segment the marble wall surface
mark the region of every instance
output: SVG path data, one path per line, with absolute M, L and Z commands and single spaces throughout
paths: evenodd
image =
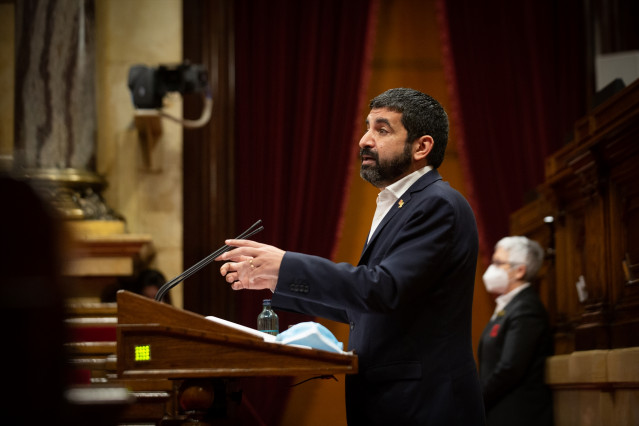
M 36 2 L 16 2 L 14 22 L 15 33 L 14 118 L 14 136 L 13 159 L 16 170 L 32 176 L 34 169 L 38 175 L 45 169 L 56 175 L 66 169 L 72 169 L 84 172 L 93 172 L 95 167 L 96 102 L 95 97 L 95 33 L 94 10 L 95 0 L 57 2 L 52 0 Z
M 161 271 L 168 280 L 182 272 L 182 127 L 176 123 L 165 119 L 160 121 L 162 133 L 153 143 L 146 144 L 144 133 L 140 133 L 134 125 L 135 112 L 127 84 L 128 72 L 131 66 L 138 64 L 154 67 L 160 64 L 176 64 L 182 62 L 182 0 L 96 0 L 96 10 L 98 139 L 97 170 L 109 183 L 103 195 L 111 207 L 124 216 L 128 232 L 152 235 L 155 256 L 151 261 L 151 266 Z M 168 96 L 163 112 L 180 118 L 182 109 L 180 95 Z M 171 294 L 173 304 L 182 308 L 181 286 L 177 286 Z
M 150 260 L 150 266 L 160 270 L 168 280 L 182 272 L 182 127 L 177 123 L 164 119 L 160 121 L 162 133 L 152 144 L 147 144 L 142 133 L 134 125 L 135 112 L 127 84 L 128 72 L 132 65 L 143 64 L 152 67 L 162 64 L 176 64 L 182 62 L 182 0 L 95 0 L 95 25 L 97 136 L 97 172 L 107 180 L 107 189 L 102 193 L 109 206 L 124 216 L 126 233 L 151 235 L 154 255 Z M 10 168 L 14 151 L 15 25 L 15 6 L 11 3 L 0 3 L 0 79 L 0 168 Z M 180 118 L 182 109 L 180 94 L 167 97 L 164 112 Z M 177 286 L 171 293 L 173 304 L 182 308 L 181 286 Z

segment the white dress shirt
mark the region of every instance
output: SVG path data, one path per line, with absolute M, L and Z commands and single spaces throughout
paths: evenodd
M 512 290 L 511 291 L 496 298 L 496 305 L 495 310 L 491 318 L 492 321 L 497 317 L 498 313 L 504 310 L 507 304 L 520 292 L 526 288 L 530 286 L 530 283 L 525 283 L 520 286 Z
M 403 193 L 414 183 L 421 177 L 429 171 L 432 170 L 432 166 L 426 166 L 413 172 L 383 189 L 377 196 L 377 205 L 372 224 L 367 241 L 368 242 L 383 218 Z

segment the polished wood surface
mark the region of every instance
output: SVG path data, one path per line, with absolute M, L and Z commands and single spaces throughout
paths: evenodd
M 194 63 L 204 65 L 209 72 L 209 82 L 215 103 L 209 124 L 199 129 L 183 129 L 183 262 L 184 266 L 193 265 L 222 245 L 225 239 L 238 234 L 241 230 L 236 229 L 234 205 L 235 184 L 234 155 L 235 151 L 234 132 L 235 116 L 234 9 L 234 2 L 230 0 L 183 0 L 183 57 Z M 182 287 L 184 298 L 183 307 L 192 312 L 212 315 L 237 321 L 237 296 L 224 280 L 216 267 L 207 267 L 192 275 Z M 198 117 L 202 109 L 201 99 L 187 95 L 183 100 L 185 118 Z M 238 228 L 245 228 L 250 224 L 238 224 Z
M 357 356 L 283 345 L 264 341 L 258 336 L 211 321 L 199 315 L 122 290 L 118 294 L 118 356 L 118 378 L 167 378 L 174 379 L 232 377 L 275 376 L 350 374 L 357 373 Z M 135 361 L 135 346 L 149 346 L 150 356 L 148 360 Z
M 557 354 L 566 354 L 575 351 L 639 346 L 639 210 L 639 80 L 598 106 L 575 124 L 574 139 L 563 148 L 548 158 L 546 164 L 546 181 L 538 188 L 539 198 L 511 215 L 511 234 L 526 235 L 535 239 L 547 248 L 548 257 L 540 283 L 540 291 L 548 309 L 555 328 L 555 349 Z M 585 292 L 580 299 L 576 284 L 581 281 L 585 286 Z M 553 222 L 543 221 L 547 217 L 555 218 Z

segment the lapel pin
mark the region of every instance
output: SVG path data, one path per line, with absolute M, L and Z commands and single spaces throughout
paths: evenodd
M 401 198 L 400 201 L 398 203 L 398 208 L 402 208 L 404 204 L 404 202 Z

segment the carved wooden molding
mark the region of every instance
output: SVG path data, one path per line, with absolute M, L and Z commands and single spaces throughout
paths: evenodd
M 639 226 L 639 94 L 639 80 L 593 110 L 575 123 L 575 139 L 546 160 L 546 180 L 537 190 L 539 198 L 511 215 L 511 234 L 528 236 L 539 241 L 554 244 L 554 252 L 544 278 L 554 288 L 545 301 L 555 328 L 555 349 L 561 353 L 574 350 L 602 349 L 639 346 Z M 550 229 L 542 220 L 549 214 L 555 219 Z M 576 288 L 579 282 L 583 283 L 581 292 Z

